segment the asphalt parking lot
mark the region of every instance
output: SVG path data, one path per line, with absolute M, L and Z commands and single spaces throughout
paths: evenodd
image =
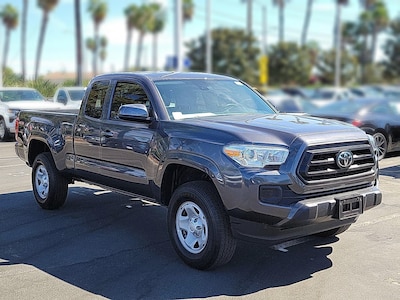
M 94 186 L 82 184 L 71 185 L 67 201 L 62 209 L 54 211 L 44 211 L 35 203 L 30 184 L 30 169 L 15 155 L 12 141 L 0 144 L 0 299 L 205 299 L 363 299 L 400 299 L 400 177 L 400 154 L 390 156 L 380 162 L 381 171 L 380 186 L 383 193 L 383 204 L 364 213 L 349 230 L 335 238 L 326 239 L 315 237 L 296 240 L 290 244 L 269 246 L 240 241 L 233 260 L 227 265 L 213 271 L 198 271 L 185 266 L 175 253 L 167 235 L 165 208 L 102 190 Z

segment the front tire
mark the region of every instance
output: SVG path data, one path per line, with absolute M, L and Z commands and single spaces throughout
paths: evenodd
M 68 180 L 60 174 L 54 163 L 50 153 L 41 153 L 36 158 L 32 167 L 32 183 L 34 196 L 38 204 L 44 209 L 52 210 L 60 208 L 66 201 L 68 190 Z
M 211 269 L 229 262 L 233 256 L 236 248 L 236 241 L 233 237 L 231 232 L 229 218 L 215 189 L 211 183 L 203 181 L 195 181 L 186 183 L 179 187 L 173 194 L 168 210 L 168 229 L 170 237 L 176 252 L 186 264 L 194 268 L 202 270 Z

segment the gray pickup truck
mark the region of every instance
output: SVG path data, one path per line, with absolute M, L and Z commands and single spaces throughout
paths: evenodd
M 381 203 L 382 196 L 378 186 L 378 162 L 373 139 L 358 128 L 344 123 L 301 115 L 281 114 L 258 93 L 241 80 L 225 76 L 201 73 L 158 72 L 154 73 L 125 73 L 100 75 L 92 79 L 87 88 L 78 114 L 21 111 L 17 120 L 15 151 L 32 169 L 33 194 L 38 204 L 45 209 L 57 209 L 63 205 L 67 197 L 68 185 L 76 181 L 88 182 L 113 191 L 141 197 L 168 207 L 167 220 L 169 235 L 175 250 L 185 263 L 197 269 L 210 269 L 229 262 L 234 254 L 237 238 L 248 238 L 269 241 L 281 241 L 313 234 L 329 236 L 344 232 L 365 211 Z

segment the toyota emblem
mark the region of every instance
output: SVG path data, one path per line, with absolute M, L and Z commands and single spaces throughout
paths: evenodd
M 339 167 L 343 169 L 345 168 L 349 168 L 352 165 L 353 161 L 353 153 L 350 151 L 342 151 L 338 153 L 336 158 L 336 162 Z

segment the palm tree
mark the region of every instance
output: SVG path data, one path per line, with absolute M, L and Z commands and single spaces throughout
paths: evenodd
M 102 73 L 103 69 L 104 62 L 107 56 L 107 52 L 106 49 L 108 42 L 106 38 L 104 36 L 99 39 L 100 50 L 99 52 L 99 56 L 101 63 L 100 70 Z
M 141 57 L 143 46 L 143 40 L 145 35 L 148 31 L 149 25 L 149 23 L 151 19 L 151 10 L 149 5 L 144 4 L 140 6 L 136 12 L 135 19 L 135 27 L 138 31 L 139 35 L 138 36 L 137 50 L 136 57 L 135 69 L 138 70 L 140 69 L 140 65 Z
M 26 30 L 27 18 L 28 4 L 28 0 L 23 0 L 22 13 L 22 18 L 21 37 L 21 68 L 22 78 L 23 82 L 25 82 L 26 76 Z
M 193 0 L 183 0 L 182 5 L 183 23 L 187 22 L 192 20 L 194 13 L 194 5 Z
M 135 28 L 135 18 L 137 14 L 138 6 L 134 4 L 130 4 L 124 11 L 125 17 L 126 15 L 127 27 L 127 36 L 125 52 L 124 65 L 124 70 L 128 72 L 129 66 L 130 51 L 131 45 L 133 29 Z
M 285 5 L 287 0 L 272 0 L 274 5 L 278 6 L 279 12 L 279 42 L 283 42 L 284 40 L 284 11 Z
M 37 3 L 39 7 L 43 10 L 43 14 L 41 27 L 40 32 L 37 49 L 36 61 L 34 77 L 35 81 L 38 77 L 39 69 L 41 58 L 42 48 L 44 43 L 44 39 L 48 21 L 49 16 L 49 12 L 54 9 L 54 7 L 58 4 L 58 0 L 38 0 Z
M 9 4 L 7 4 L 0 13 L 0 17 L 2 18 L 3 23 L 5 26 L 5 38 L 4 45 L 3 62 L 1 71 L 2 73 L 5 69 L 7 64 L 7 58 L 10 41 L 10 36 L 11 30 L 15 29 L 17 27 L 19 18 L 18 16 L 18 12 L 16 8 Z
M 152 69 L 155 70 L 157 69 L 157 41 L 158 33 L 162 31 L 164 28 L 166 19 L 165 12 L 159 4 L 155 3 L 149 5 L 152 12 L 152 16 L 151 21 L 149 24 L 149 31 L 153 36 L 153 50 Z
M 83 77 L 82 70 L 83 66 L 82 65 L 83 61 L 82 52 L 82 34 L 81 21 L 80 4 L 80 0 L 75 0 L 75 6 L 74 10 L 75 16 L 75 21 L 76 43 L 76 61 L 77 65 L 76 66 L 77 70 L 76 83 L 77 86 L 82 86 Z
M 101 22 L 105 19 L 107 12 L 107 3 L 101 0 L 90 0 L 88 8 L 88 10 L 92 17 L 94 24 L 94 40 L 95 44 L 93 50 L 93 75 L 97 75 L 97 52 L 99 44 L 99 26 Z
M 371 13 L 372 15 L 372 38 L 370 54 L 370 60 L 372 63 L 375 57 L 377 40 L 377 35 L 388 27 L 390 21 L 387 9 L 385 3 L 382 1 L 377 1 L 377 2 L 374 6 Z
M 301 41 L 301 45 L 304 46 L 306 45 L 308 29 L 309 27 L 309 23 L 311 16 L 312 10 L 313 0 L 308 0 L 307 3 L 306 13 L 303 28 Z
M 334 83 L 336 87 L 339 87 L 341 83 L 340 84 L 341 66 L 341 49 L 342 51 L 341 42 L 341 31 L 342 33 L 341 24 L 341 7 L 348 4 L 349 0 L 335 0 L 336 4 L 335 30 L 335 35 L 334 33 L 335 41 L 334 45 L 335 47 L 335 81 Z

